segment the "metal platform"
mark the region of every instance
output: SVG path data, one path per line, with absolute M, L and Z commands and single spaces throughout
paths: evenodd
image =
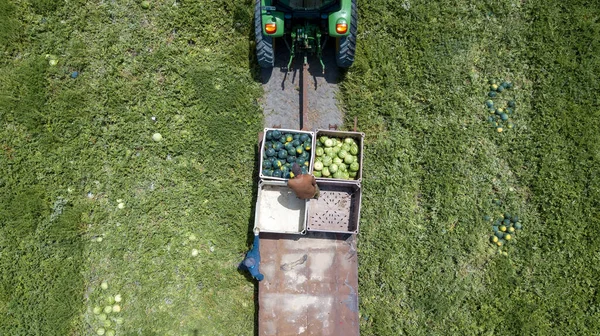
M 260 249 L 261 257 L 261 271 L 266 278 L 259 283 L 259 336 L 269 336 L 313 335 L 318 336 L 350 336 L 359 335 L 358 297 L 358 266 L 356 250 L 356 235 L 309 232 L 304 236 L 262 233 Z

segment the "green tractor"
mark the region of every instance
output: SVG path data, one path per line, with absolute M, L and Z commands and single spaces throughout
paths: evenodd
M 319 59 L 323 72 L 325 68 L 322 58 L 322 51 L 330 37 L 336 39 L 336 61 L 338 66 L 342 68 L 349 68 L 354 61 L 357 30 L 357 13 L 356 0 L 256 0 L 255 7 L 255 28 L 256 50 L 258 62 L 261 67 L 269 69 L 273 67 L 275 59 L 274 42 L 281 40 L 286 45 L 290 52 L 290 57 L 287 67 L 289 71 L 296 53 L 304 56 L 304 64 L 307 64 L 307 55 L 315 55 Z

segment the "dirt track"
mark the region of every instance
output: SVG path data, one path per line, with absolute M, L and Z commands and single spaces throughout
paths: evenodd
M 266 127 L 280 126 L 282 128 L 298 129 L 300 125 L 300 80 L 302 69 L 301 59 L 295 59 L 290 72 L 286 69 L 289 58 L 289 52 L 285 45 L 278 44 L 275 48 L 276 52 L 275 66 L 272 71 L 263 71 L 261 75 L 265 93 L 261 104 L 264 110 Z M 325 50 L 323 59 L 326 67 L 325 74 L 321 73 L 321 66 L 316 57 L 309 57 L 309 70 L 310 76 L 308 84 L 308 116 L 304 123 L 305 128 L 312 130 L 319 128 L 329 128 L 329 124 L 341 126 L 343 122 L 343 114 L 337 105 L 336 98 L 338 90 L 338 79 L 339 73 L 335 60 L 334 51 L 330 44 Z

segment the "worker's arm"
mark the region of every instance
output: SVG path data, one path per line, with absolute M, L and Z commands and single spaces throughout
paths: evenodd
M 316 186 L 317 185 L 316 183 L 316 179 L 313 174 L 312 176 L 311 174 L 312 179 L 311 182 L 312 186 Z

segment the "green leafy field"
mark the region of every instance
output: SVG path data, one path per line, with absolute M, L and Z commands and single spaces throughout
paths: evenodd
M 436 334 L 542 335 L 593 334 L 600 329 L 600 259 L 597 233 L 600 226 L 600 110 L 598 94 L 600 87 L 600 8 L 596 1 L 567 6 L 561 1 L 504 2 L 432 1 L 371 1 L 361 4 L 362 22 L 356 66 L 343 82 L 344 100 L 350 118 L 356 116 L 368 139 L 364 185 L 365 192 L 360 245 L 360 286 L 363 335 Z M 488 125 L 485 105 L 490 77 L 513 81 L 515 87 L 503 96 L 516 98 L 515 128 L 501 133 Z M 509 256 L 500 256 L 488 241 L 492 227 L 481 218 L 487 214 L 499 215 L 504 211 L 519 215 L 525 228 L 505 250 Z M 505 202 L 500 208 L 491 204 L 495 197 Z
M 253 216 L 256 134 L 262 127 L 261 94 L 252 47 L 252 1 L 151 1 L 147 10 L 137 1 L 0 1 L 0 320 L 1 335 L 90 335 L 104 324 L 92 309 L 114 304 L 108 298 L 121 294 L 121 312 L 108 314 L 109 327 L 121 335 L 253 335 L 255 328 L 254 284 L 235 268 L 247 249 Z M 361 335 L 493 334 L 586 335 L 600 330 L 600 243 L 596 237 L 600 226 L 600 5 L 596 2 L 522 1 L 373 1 L 360 1 L 359 41 L 356 64 L 344 77 L 340 99 L 350 121 L 357 115 L 360 129 L 367 134 L 361 231 L 359 241 Z M 486 99 L 489 78 L 509 79 L 515 87 L 501 96 L 516 100 L 515 128 L 499 133 L 487 123 Z M 519 215 L 525 229 L 501 253 L 488 242 L 493 228 L 481 218 L 506 212 Z M 158 132 L 164 140 L 154 143 L 152 135 Z M 504 201 L 501 207 L 491 204 L 494 198 Z

